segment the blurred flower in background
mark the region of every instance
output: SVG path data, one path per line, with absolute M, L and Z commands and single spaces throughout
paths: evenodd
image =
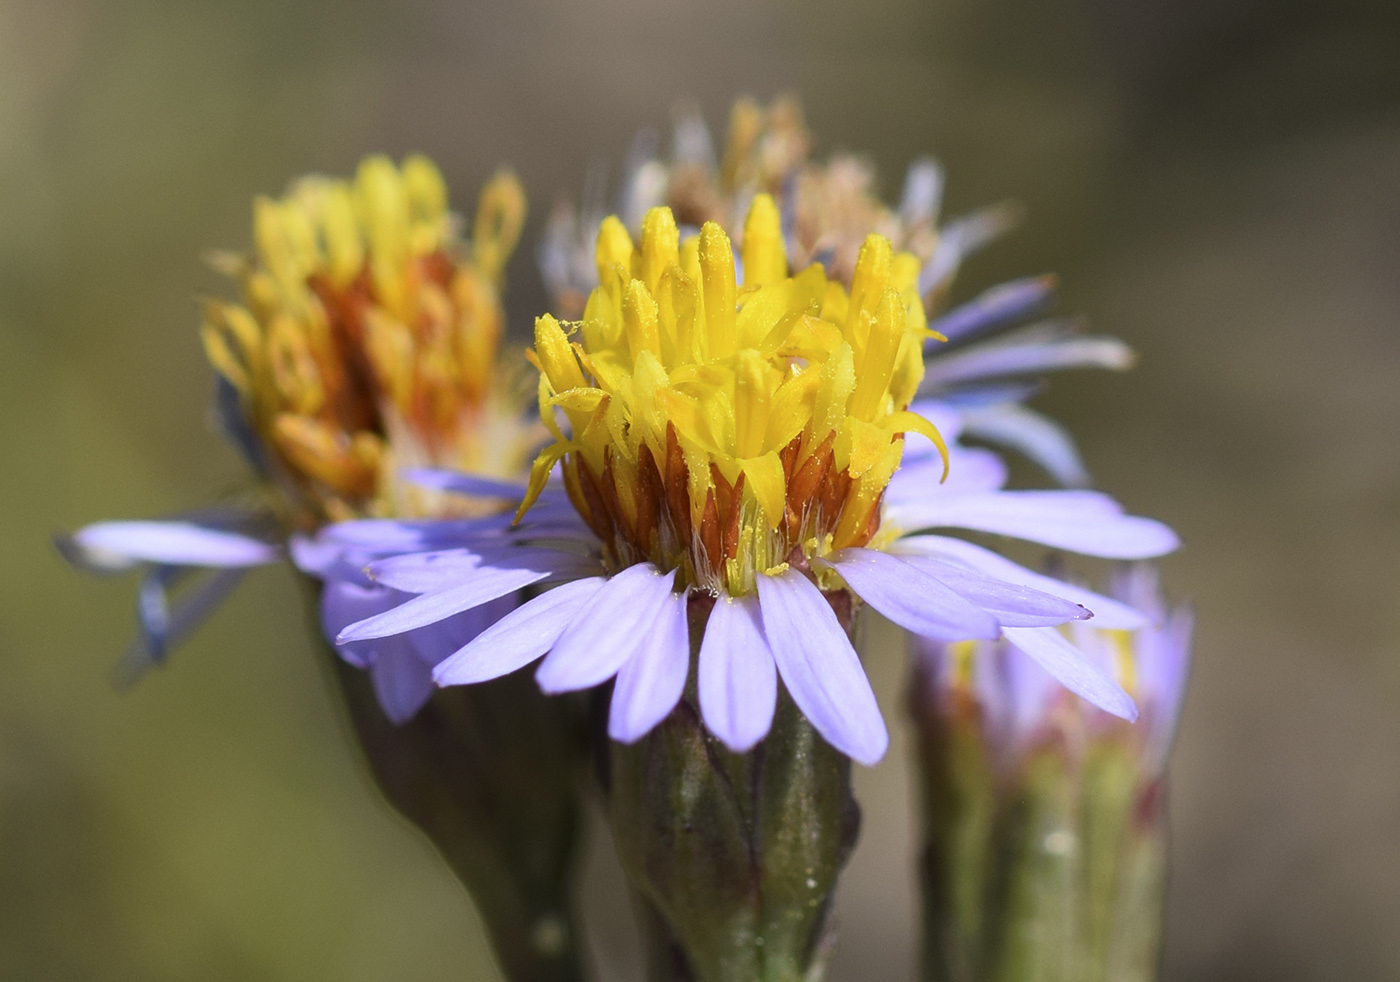
M 128 683 L 164 656 L 215 607 L 245 567 L 278 560 L 277 544 L 291 531 L 311 531 L 326 521 L 365 515 L 422 515 L 464 505 L 399 477 L 414 465 L 452 466 L 499 477 L 519 477 L 543 431 L 528 419 L 517 372 L 496 362 L 505 324 L 501 300 L 504 266 L 518 239 L 525 214 L 524 192 L 512 174 L 502 172 L 481 192 L 471 238 L 464 239 L 435 164 L 418 155 L 397 166 L 385 157 L 366 158 L 353 181 L 314 176 L 301 179 L 281 199 L 259 198 L 254 203 L 254 254 L 215 253 L 212 265 L 240 282 L 244 303 L 207 300 L 202 330 L 205 352 L 219 373 L 215 402 L 222 427 L 262 481 L 241 507 L 220 506 L 167 522 L 101 522 L 59 540 L 67 557 L 94 572 L 145 568 L 137 611 L 140 633 L 120 671 Z M 383 652 L 341 651 L 353 663 L 373 671 L 386 712 L 401 722 L 425 701 L 434 645 Z M 359 607 L 383 600 L 386 592 L 360 581 Z M 192 578 L 201 581 L 172 602 L 168 588 Z M 331 558 L 318 555 L 305 564 L 324 574 Z M 344 580 L 363 581 L 350 561 Z
M 908 167 L 899 204 L 887 205 L 877 195 L 873 163 L 860 155 L 837 152 L 822 162 L 812 157 L 813 142 L 796 97 L 780 95 L 767 108 L 747 96 L 733 103 L 723 154 L 717 156 L 709 129 L 692 103 L 677 105 L 669 156 L 662 156 L 650 131 L 639 133 L 626 159 L 616 199 L 617 217 L 634 234 L 640 234 L 643 213 L 660 204 L 670 207 L 682 229 L 692 232 L 709 220 L 726 229 L 742 254 L 745 249 L 745 217 L 756 195 L 770 195 L 779 204 L 781 235 L 792 270 L 820 263 L 831 280 L 851 286 L 859 250 L 870 233 L 888 238 L 903 262 L 912 262 L 911 288 L 931 315 L 929 327 L 942 338 L 926 342 L 928 362 L 919 392 L 959 407 L 967 435 L 1025 453 L 1063 485 L 1087 486 L 1090 478 L 1071 437 L 1059 424 L 1024 404 L 1042 388 L 1045 373 L 1087 366 L 1121 371 L 1133 363 L 1132 351 L 1116 337 L 1086 335 L 1076 319 L 1059 318 L 1023 323 L 1048 307 L 1056 283 L 1052 276 L 1034 276 L 1004 283 L 951 310 L 946 310 L 950 287 L 963 261 L 1015 225 L 1019 209 L 1003 203 L 948 221 L 941 220 L 945 173 L 933 158 L 921 158 Z M 580 208 L 561 201 L 551 213 L 537 257 L 557 315 L 566 319 L 579 316 L 599 276 L 592 245 L 606 215 L 604 183 L 596 168 Z
M 915 661 L 911 703 L 918 729 L 924 812 L 923 898 L 924 904 L 923 978 L 951 982 L 1056 978 L 1110 982 L 1148 982 L 1157 978 L 1167 869 L 1166 766 L 1180 713 L 1191 656 L 1192 615 L 1186 608 L 1168 608 L 1160 593 L 1155 566 L 1123 563 L 1115 572 L 1111 595 L 1142 615 L 1136 629 L 1104 628 L 1090 621 L 1068 625 L 1069 637 L 1137 699 L 1142 715 L 1132 727 L 1061 689 L 1015 641 L 939 644 L 916 638 L 911 642 Z

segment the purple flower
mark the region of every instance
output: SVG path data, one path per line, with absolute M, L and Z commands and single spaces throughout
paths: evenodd
M 1058 646 L 1074 649 L 1133 696 L 1145 722 L 1132 737 L 1139 748 L 1143 775 L 1149 780 L 1162 775 L 1175 736 L 1190 667 L 1193 618 L 1188 607 L 1168 608 L 1161 595 L 1156 567 L 1149 563 L 1122 563 L 1115 572 L 1111 592 L 1115 602 L 1132 616 L 1100 618 L 1068 624 L 1067 635 L 1055 632 Z M 1082 702 L 1062 690 L 1038 653 L 1036 643 L 1027 644 L 1025 636 L 1013 630 L 999 639 L 945 643 L 915 636 L 914 655 L 923 662 L 931 689 L 920 697 L 942 705 L 960 693 L 979 707 L 982 727 L 1001 767 L 1012 768 L 1026 752 L 1052 738 L 1072 718 L 1093 729 L 1113 730 L 1113 721 L 1099 712 L 1102 706 L 1092 699 Z
M 622 742 L 636 741 L 667 715 L 682 695 L 690 667 L 686 604 L 706 595 L 715 597 L 698 656 L 698 693 L 705 724 L 733 751 L 748 750 L 769 731 L 779 677 L 822 736 L 858 761 L 874 764 L 888 745 L 885 727 L 857 655 L 818 582 L 825 572 L 835 573 L 857 597 L 918 637 L 946 643 L 971 638 L 1011 641 L 1060 683 L 1112 714 L 1135 719 L 1134 703 L 1101 659 L 1074 646 L 1054 626 L 1096 615 L 1095 623 L 1131 630 L 1148 618 L 1129 604 L 1026 569 L 967 540 L 931 534 L 936 527 L 999 533 L 1094 556 L 1160 556 L 1178 543 L 1171 531 L 1154 521 L 1125 515 L 1108 496 L 1080 491 L 1009 492 L 1000 489 L 1005 476 L 994 454 L 952 446 L 948 484 L 940 486 L 927 466 L 937 455 L 909 452 L 907 465 L 891 479 L 880 524 L 908 530 L 882 548 L 848 548 L 755 576 L 756 591 L 741 596 L 678 584 L 676 572 L 642 561 L 607 575 L 601 541 L 574 513 L 561 487 L 549 486 L 521 524 L 366 521 L 327 528 L 317 541 L 369 547 L 388 555 L 367 567 L 372 580 L 414 598 L 350 624 L 338 633 L 338 644 L 352 646 L 423 630 L 533 584 L 559 584 L 510 612 L 438 664 L 432 676 L 442 686 L 477 682 L 507 674 L 543 657 L 535 675 L 547 693 L 589 688 L 616 678 L 608 733 Z

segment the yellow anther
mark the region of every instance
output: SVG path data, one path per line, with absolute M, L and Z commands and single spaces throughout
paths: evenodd
M 445 182 L 438 168 L 424 156 L 413 155 L 405 158 L 401 168 L 402 180 L 411 222 L 433 225 L 439 223 L 446 214 L 448 195 Z
M 657 207 L 649 210 L 643 219 L 640 247 L 633 260 L 636 267 L 632 273 L 645 283 L 648 290 L 655 292 L 659 282 L 666 269 L 679 263 L 679 232 L 671 209 L 667 207 Z
M 745 286 L 762 285 L 779 282 L 787 277 L 787 262 L 779 211 L 772 197 L 767 194 L 758 194 L 754 198 L 745 223 L 742 253 Z
M 623 327 L 634 364 L 644 350 L 659 357 L 661 352 L 658 324 L 657 304 L 641 280 L 631 280 L 627 286 L 622 305 Z
M 851 402 L 850 415 L 865 421 L 871 421 L 882 408 L 898 353 L 906 331 L 906 318 L 903 299 L 893 288 L 885 290 L 881 297 L 857 374 L 857 383 Z
M 733 354 L 735 347 L 736 287 L 732 247 L 728 236 L 718 224 L 707 221 L 700 232 L 699 256 L 708 352 L 711 358 L 726 358 Z
M 356 222 L 353 200 L 348 188 L 341 183 L 323 189 L 319 199 L 322 235 L 329 265 L 329 274 L 334 284 L 343 287 L 358 276 L 364 265 L 364 247 Z
M 860 310 L 873 315 L 883 293 L 890 281 L 892 262 L 892 251 L 889 239 L 872 233 L 866 238 L 859 252 L 852 280 L 848 318 L 854 318 Z
M 742 458 L 757 457 L 765 451 L 764 440 L 767 431 L 772 385 L 770 378 L 770 368 L 766 360 L 755 350 L 745 348 L 738 353 L 735 375 L 735 395 L 734 399 L 736 456 Z
M 595 252 L 595 258 L 600 282 L 607 282 L 610 273 L 616 266 L 625 271 L 630 271 L 633 249 L 632 240 L 621 220 L 611 214 L 602 223 L 600 227 Z
M 572 347 L 559 322 L 551 315 L 547 314 L 535 320 L 535 354 L 554 391 L 561 392 L 587 385 Z
M 499 283 L 507 261 L 517 245 L 526 215 L 526 201 L 523 188 L 514 174 L 506 169 L 497 173 L 483 188 L 479 196 L 473 230 L 473 257 L 479 270 L 494 282 Z

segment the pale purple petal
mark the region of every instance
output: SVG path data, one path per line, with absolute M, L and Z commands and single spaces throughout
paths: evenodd
M 983 209 L 949 222 L 939 229 L 939 236 L 933 254 L 920 272 L 918 284 L 920 294 L 925 295 L 948 280 L 958 268 L 963 259 L 1013 226 L 1020 211 L 1009 205 L 998 205 Z
M 593 577 L 564 584 L 548 591 L 509 613 L 438 665 L 432 676 L 440 686 L 475 683 L 506 675 L 544 655 L 555 643 L 565 628 L 596 595 L 606 581 L 601 577 Z
M 753 595 L 737 598 L 721 595 L 716 601 L 706 626 L 699 654 L 698 675 L 698 695 L 703 718 L 711 732 L 733 752 L 747 752 L 770 731 L 776 704 L 776 666 L 763 629 L 762 616 L 757 597 Z
M 430 593 L 452 588 L 470 577 L 478 576 L 483 568 L 499 570 L 531 570 L 546 574 L 553 579 L 573 578 L 597 573 L 601 569 L 596 561 L 573 554 L 553 550 L 498 545 L 490 548 L 458 549 L 405 554 L 381 560 L 370 565 L 368 571 L 371 578 L 395 589 L 410 593 Z
M 908 501 L 919 501 L 931 494 L 945 494 L 968 491 L 994 491 L 1005 485 L 1008 475 L 1006 465 L 996 453 L 982 448 L 970 448 L 954 445 L 949 448 L 948 477 L 943 479 L 943 459 L 938 455 L 908 457 L 892 478 L 887 488 L 885 500 L 891 506 Z
M 282 556 L 278 547 L 251 537 L 186 522 L 134 521 L 98 522 L 80 529 L 70 537 L 69 543 L 79 551 L 85 564 L 97 569 L 115 571 L 129 568 L 141 562 L 191 566 L 236 568 L 268 564 L 276 561 Z
M 687 626 L 687 596 L 668 593 L 656 614 L 656 619 L 641 630 L 641 643 L 633 654 L 620 668 L 612 695 L 608 730 L 610 738 L 625 743 L 632 743 L 641 738 L 669 714 L 683 694 L 689 667 L 689 638 Z
M 1028 374 L 1072 368 L 1096 367 L 1117 370 L 1129 368 L 1134 358 L 1132 350 L 1121 340 L 1107 336 L 1063 338 L 1040 342 L 1012 341 L 975 346 L 946 354 L 929 360 L 920 389 L 928 390 L 1010 375 Z
M 429 668 L 433 668 L 518 607 L 521 601 L 520 592 L 512 592 L 462 612 L 454 616 L 411 632 L 406 635 L 410 640 L 414 652 Z
M 397 726 L 412 718 L 427 701 L 433 689 L 430 668 L 399 639 L 393 639 L 376 651 L 370 674 L 377 698 L 386 715 Z
M 541 664 L 535 678 L 544 692 L 553 693 L 588 688 L 602 683 L 615 674 L 647 640 L 641 633 L 657 620 L 661 608 L 671 594 L 676 571 L 661 574 L 653 564 L 643 563 L 626 568 L 612 577 L 594 596 L 583 612 L 569 625 Z
M 426 488 L 474 497 L 502 498 L 517 501 L 523 499 L 526 489 L 525 483 L 508 481 L 482 475 L 470 474 L 448 469 L 421 467 L 400 469 L 399 476 L 405 481 Z
M 893 556 L 876 550 L 849 547 L 812 562 L 835 568 L 861 599 L 894 623 L 918 635 L 948 641 L 997 637 L 1000 626 L 996 618 L 973 604 L 933 577 Z
M 934 578 L 973 604 L 994 616 L 1001 625 L 1025 627 L 1058 625 L 1069 621 L 1085 620 L 1091 616 L 1090 610 L 1079 604 L 1037 589 L 986 576 L 950 561 L 927 556 L 900 555 L 904 562 Z
M 930 494 L 922 501 L 907 500 L 887 508 L 884 518 L 892 525 L 911 531 L 939 527 L 954 527 L 1001 534 L 1083 554 L 1108 558 L 1143 558 L 1159 556 L 1174 550 L 1180 543 L 1175 533 L 1162 523 L 1142 517 L 1122 515 L 1118 505 L 1104 495 L 1085 491 L 1001 491 Z
M 528 569 L 499 569 L 483 567 L 472 573 L 469 580 L 451 589 L 419 595 L 390 610 L 349 625 L 335 638 L 338 644 L 399 634 L 425 626 L 506 595 L 550 576 L 550 572 Z
M 333 640 L 349 625 L 389 610 L 408 599 L 404 594 L 377 585 L 363 585 L 350 581 L 332 580 L 324 584 L 321 599 L 321 620 L 325 638 Z M 360 668 L 368 668 L 373 659 L 371 647 L 368 643 L 335 644 L 340 657 Z
M 1130 721 L 1136 720 L 1138 714 L 1136 704 L 1105 668 L 1062 636 L 1056 629 L 1047 627 L 1015 628 L 1010 627 L 1002 629 L 1006 639 L 1034 660 L 1068 689 L 1107 712 Z
M 921 535 L 899 539 L 890 546 L 891 552 L 902 556 L 919 555 L 936 556 L 948 559 L 1005 582 L 1026 586 L 1070 601 L 1088 608 L 1094 615 L 1091 623 L 1094 627 L 1132 630 L 1144 626 L 1148 620 L 1142 613 L 1121 602 L 1074 584 L 1034 572 L 988 549 L 962 539 L 932 535 Z
M 974 299 L 933 320 L 928 326 L 951 340 L 976 333 L 1033 313 L 1043 306 L 1053 292 L 1054 282 L 1053 277 L 1037 276 L 1008 282 L 992 287 Z M 939 342 L 929 341 L 925 348 L 931 352 L 937 352 Z
M 856 653 L 825 597 L 804 574 L 792 568 L 777 576 L 762 574 L 756 577 L 764 630 L 779 672 L 796 705 L 829 744 L 859 762 L 873 767 L 887 751 L 888 735 L 875 697 Z
M 1017 450 L 1042 467 L 1054 478 L 1067 487 L 1086 487 L 1090 482 L 1090 477 L 1069 432 L 1057 422 L 1020 404 L 1004 403 L 967 410 L 965 414 L 967 432 L 971 436 Z

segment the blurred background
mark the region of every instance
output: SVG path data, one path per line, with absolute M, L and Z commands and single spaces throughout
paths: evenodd
M 820 148 L 868 151 L 893 198 L 911 157 L 931 151 L 947 165 L 952 213 L 1008 198 L 1027 206 L 1024 226 L 964 268 L 957 299 L 1008 277 L 1053 270 L 1062 276 L 1061 306 L 1130 341 L 1143 357 L 1131 374 L 1060 377 L 1037 403 L 1075 429 L 1098 483 L 1136 511 L 1173 522 L 1188 545 L 1165 565 L 1169 589 L 1198 608 L 1197 665 L 1173 773 L 1175 848 L 1165 978 L 1227 982 L 1400 978 L 1400 183 L 1400 8 L 1383 0 L 980 0 L 813 2 L 582 0 L 196 3 L 0 0 L 0 724 L 0 980 L 422 980 L 495 978 L 476 914 L 427 844 L 378 802 L 361 776 L 308 645 L 300 597 L 287 570 L 259 571 L 169 667 L 122 695 L 108 681 L 132 625 L 132 583 L 86 579 L 63 566 L 50 535 L 99 518 L 153 516 L 198 504 L 246 480 L 238 459 L 213 433 L 206 407 L 212 378 L 196 339 L 196 296 L 225 288 L 199 261 L 206 249 L 248 245 L 251 198 L 310 170 L 349 174 L 363 153 L 426 151 L 440 162 L 461 208 L 498 163 L 512 163 L 534 196 L 525 248 L 509 270 L 512 329 L 524 332 L 544 298 L 529 252 L 554 194 L 576 192 L 591 161 L 619 161 L 638 126 L 666 127 L 674 99 L 693 96 L 718 130 L 734 95 L 798 92 Z M 844 929 L 834 979 L 910 979 L 914 957 L 910 777 L 897 744 L 884 763 L 857 776 L 867 824 L 838 901 Z M 595 945 L 608 978 L 627 978 L 625 917 L 603 846 L 594 846 Z M 894 649 L 872 667 L 889 716 L 899 720 L 902 659 Z

